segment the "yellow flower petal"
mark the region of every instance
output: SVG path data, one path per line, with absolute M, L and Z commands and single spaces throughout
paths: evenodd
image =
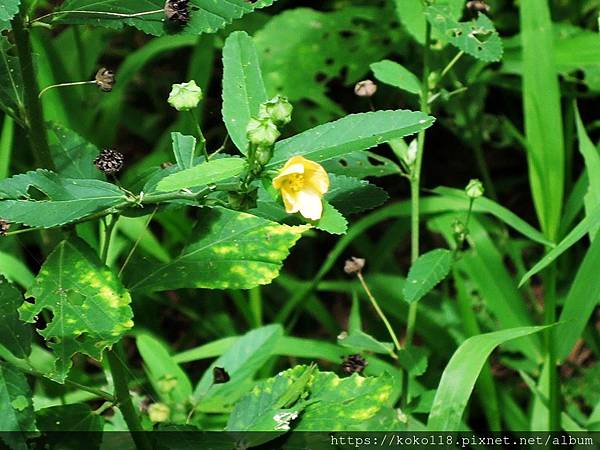
M 279 174 L 273 179 L 272 184 L 275 189 L 281 189 L 282 184 L 289 175 L 296 174 L 303 174 L 305 170 L 305 166 L 300 163 L 290 164 L 291 165 L 286 164 Z
M 307 219 L 312 220 L 318 220 L 321 218 L 323 211 L 323 207 L 321 197 L 319 193 L 311 189 L 306 189 L 298 193 L 299 207 L 299 211 L 301 215 Z
M 299 192 L 295 192 L 287 189 L 282 189 L 281 193 L 285 208 L 288 214 L 292 214 L 298 212 L 300 209 L 300 201 L 298 196 Z

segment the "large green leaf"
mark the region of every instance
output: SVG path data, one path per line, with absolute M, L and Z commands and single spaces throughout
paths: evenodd
M 4 346 L 16 357 L 22 359 L 26 358 L 31 352 L 31 327 L 19 320 L 17 309 L 23 302 L 23 297 L 20 292 L 7 281 L 4 277 L 0 276 L 0 319 L 0 345 Z
M 193 242 L 185 247 L 180 255 L 167 264 L 148 264 L 145 271 L 135 270 L 129 284 L 133 290 L 148 291 L 159 291 L 173 289 L 198 287 L 214 289 L 248 289 L 255 286 L 269 283 L 277 274 L 290 249 L 309 226 L 292 227 L 278 224 L 252 215 L 220 208 L 204 208 L 200 214 L 199 223 L 192 236 Z
M 388 198 L 387 193 L 382 189 L 366 181 L 351 177 L 342 175 L 330 175 L 331 184 L 329 191 L 325 194 L 325 199 L 340 212 L 345 215 L 355 214 L 367 210 L 375 208 L 383 204 Z
M 101 360 L 103 349 L 112 347 L 133 325 L 133 315 L 130 307 L 131 297 L 111 270 L 103 265 L 93 250 L 79 238 L 72 237 L 61 242 L 48 257 L 37 276 L 35 285 L 28 290 L 25 297 L 35 299 L 34 303 L 25 302 L 19 309 L 21 319 L 27 322 L 34 323 L 41 312 L 46 311 L 53 313 L 52 319 L 43 330 L 37 332 L 46 339 L 47 345 L 54 351 L 55 360 L 54 369 L 48 376 L 58 382 L 64 382 L 72 364 L 71 357 L 77 353 L 83 353 L 97 360 Z
M 562 208 L 565 171 L 565 158 L 559 84 L 554 58 L 552 23 L 547 0 L 530 0 L 520 3 L 521 37 L 523 52 L 523 89 L 525 132 L 531 190 L 537 215 L 545 235 L 551 240 L 557 240 Z
M 425 6 L 423 2 L 411 0 L 394 0 L 398 17 L 406 30 L 421 44 L 425 44 L 426 25 Z M 460 18 L 464 4 L 464 0 L 438 0 L 435 4 L 447 6 L 450 11 L 452 19 L 456 20 Z
M 190 168 L 177 172 L 162 179 L 157 185 L 157 189 L 161 191 L 170 191 L 207 185 L 219 182 L 240 175 L 244 168 L 246 163 L 244 159 L 240 158 L 222 158 L 208 161 Z
M 126 200 L 126 195 L 122 190 L 113 184 L 98 180 L 84 179 L 70 179 L 62 178 L 50 171 L 41 169 L 12 177 L 0 182 L 0 216 L 6 220 L 30 226 L 48 228 L 72 222 L 97 212 L 108 209 Z
M 59 10 L 65 14 L 54 16 L 53 20 L 62 23 L 96 25 L 115 29 L 119 29 L 126 25 L 133 26 L 146 33 L 158 36 L 168 33 L 177 32 L 183 34 L 192 34 L 213 33 L 235 20 L 252 11 L 272 5 L 277 0 L 260 0 L 251 3 L 244 0 L 225 0 L 217 2 L 213 0 L 191 0 L 189 5 L 190 11 L 190 21 L 181 29 L 165 20 L 163 0 L 67 0 L 61 6 Z M 84 11 L 100 11 L 121 14 L 133 14 L 151 11 L 156 11 L 158 13 L 130 18 L 84 13 Z
M 25 450 L 28 448 L 25 442 L 26 434 L 36 430 L 31 389 L 24 374 L 16 369 L 4 363 L 0 363 L 0 439 L 4 440 L 12 448 L 18 450 Z
M 214 408 L 221 408 L 226 405 L 232 405 L 237 399 L 233 394 L 240 384 L 249 382 L 255 374 L 273 355 L 277 344 L 283 335 L 283 329 L 280 325 L 276 324 L 259 328 L 251 331 L 242 336 L 216 360 L 209 367 L 205 372 L 194 391 L 194 397 L 203 411 L 209 411 Z M 224 384 L 213 384 L 213 367 L 224 368 L 230 376 L 231 380 Z
M 8 54 L 10 45 L 5 36 L 0 36 L 0 108 L 13 117 L 18 119 L 23 106 L 23 86 L 20 67 L 17 59 Z
M 58 173 L 66 178 L 79 179 L 96 179 L 103 180 L 105 176 L 94 166 L 93 161 L 98 155 L 99 151 L 97 147 L 86 140 L 73 131 L 61 125 L 55 123 L 51 123 L 48 128 L 50 132 L 50 150 Z
M 436 30 L 453 45 L 468 54 L 483 61 L 490 62 L 498 61 L 502 58 L 503 50 L 502 42 L 491 20 L 485 14 L 480 14 L 476 20 L 465 22 L 460 22 L 453 16 L 452 11 L 449 7 L 439 6 L 429 6 L 426 11 L 426 15 L 432 27 Z
M 85 436 L 85 448 L 91 450 L 98 450 L 103 440 L 104 418 L 100 415 L 93 412 L 88 405 L 80 403 L 61 405 L 40 409 L 36 414 L 38 426 L 43 435 L 43 439 L 48 448 L 66 450 L 74 450 L 82 447 L 82 436 Z
M 420 256 L 411 266 L 403 291 L 404 299 L 409 303 L 413 303 L 419 300 L 430 291 L 441 281 L 446 277 L 450 269 L 452 262 L 452 252 L 446 249 L 436 249 Z
M 527 327 L 513 328 L 471 337 L 461 344 L 448 363 L 442 375 L 433 403 L 429 417 L 427 426 L 430 431 L 457 431 L 460 425 L 463 413 L 480 372 L 488 357 L 495 348 L 507 341 L 529 335 L 544 330 L 546 326 L 539 327 Z
M 246 154 L 248 141 L 246 135 L 246 128 L 250 118 L 257 117 L 260 104 L 267 100 L 267 95 L 262 76 L 260 65 L 255 47 L 252 38 L 242 31 L 231 33 L 225 43 L 223 50 L 223 118 L 230 137 L 241 153 Z
M 24 262 L 20 258 L 8 253 L 0 251 L 0 275 L 2 275 L 12 282 L 16 283 L 25 288 L 27 288 L 34 282 L 34 276 Z
M 323 162 L 323 166 L 329 174 L 343 175 L 362 179 L 368 177 L 381 177 L 389 175 L 397 175 L 401 173 L 399 166 L 393 161 L 369 151 L 358 151 L 346 155 Z
M 323 201 L 323 212 L 321 217 L 317 222 L 313 222 L 315 227 L 320 230 L 325 231 L 331 234 L 341 235 L 346 233 L 348 225 L 348 222 L 344 216 L 334 207 L 329 202 Z
M 266 167 L 271 168 L 281 167 L 291 156 L 300 155 L 317 162 L 323 161 L 361 150 L 365 150 L 393 139 L 416 133 L 432 125 L 434 118 L 423 113 L 404 110 L 397 110 L 393 111 L 381 111 L 362 113 L 349 115 L 336 121 L 321 125 L 279 142 L 276 144 L 273 158 Z

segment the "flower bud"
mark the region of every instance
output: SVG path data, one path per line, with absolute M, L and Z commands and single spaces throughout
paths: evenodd
M 148 413 L 150 420 L 154 423 L 160 423 L 168 421 L 170 416 L 170 407 L 163 403 L 154 403 L 148 406 Z
M 484 193 L 484 188 L 480 180 L 476 179 L 471 179 L 473 180 L 470 180 L 465 190 L 466 195 L 471 198 L 474 199 L 481 197 Z
M 460 220 L 456 219 L 452 224 L 452 230 L 453 236 L 456 242 L 460 243 L 465 240 L 466 236 L 466 228 L 464 223 Z
M 372 81 L 368 79 L 358 82 L 355 86 L 354 91 L 357 96 L 362 97 L 372 97 L 376 93 L 377 89 L 377 85 Z
M 255 156 L 255 160 L 257 164 L 261 166 L 265 166 L 271 159 L 273 155 L 273 146 L 263 147 L 265 146 L 259 146 L 256 150 Z
M 291 122 L 293 107 L 286 97 L 278 95 L 276 97 L 260 105 L 259 117 L 271 119 L 279 128 Z
M 268 147 L 273 146 L 276 141 L 279 137 L 280 133 L 277 127 L 270 118 L 261 118 L 259 119 L 251 118 L 246 128 L 248 141 L 253 145 L 260 147 Z
M 407 150 L 406 162 L 408 166 L 412 166 L 415 163 L 417 155 L 418 148 L 418 144 L 417 139 L 413 139 L 410 143 Z
M 346 274 L 353 274 L 361 272 L 365 265 L 366 261 L 364 258 L 351 257 L 351 258 L 345 261 L 344 270 Z
M 175 84 L 172 85 L 172 89 L 169 95 L 168 103 L 178 111 L 188 111 L 196 107 L 203 98 L 203 94 L 201 89 L 193 79 L 187 83 Z

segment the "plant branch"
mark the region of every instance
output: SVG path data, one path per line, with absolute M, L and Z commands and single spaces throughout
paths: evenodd
M 92 81 L 86 81 L 72 82 L 56 84 L 48 86 L 44 88 L 39 92 L 38 97 L 39 98 L 41 98 L 44 93 L 51 89 L 63 87 L 75 86 L 82 85 L 92 84 L 96 84 L 98 83 L 94 80 L 90 80 Z
M 29 24 L 33 24 L 37 22 L 41 21 L 46 18 L 58 15 L 65 14 L 104 15 L 107 18 L 133 18 L 148 15 L 162 13 L 164 14 L 164 9 L 157 10 L 147 11 L 135 13 L 119 13 L 104 11 L 96 11 L 74 10 L 64 10 L 51 12 L 36 18 L 30 21 Z

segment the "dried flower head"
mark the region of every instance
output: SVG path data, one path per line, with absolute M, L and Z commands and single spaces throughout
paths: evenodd
M 364 258 L 351 257 L 351 258 L 345 261 L 344 268 L 345 273 L 349 274 L 353 274 L 361 272 L 365 265 L 366 261 Z
M 101 67 L 97 72 L 95 76 L 95 81 L 96 83 L 102 91 L 107 92 L 111 92 L 116 81 L 114 71 L 111 70 L 104 67 Z
M 167 0 L 164 7 L 164 11 L 166 18 L 172 22 L 176 23 L 180 25 L 184 25 L 188 23 L 190 18 L 189 5 L 189 0 Z
M 353 354 L 345 357 L 341 365 L 342 372 L 349 374 L 356 373 L 362 373 L 368 364 L 368 362 L 359 354 Z
M 106 174 L 111 174 L 119 172 L 122 169 L 124 161 L 124 155 L 116 151 L 109 149 L 104 149 L 98 156 L 94 161 L 94 165 L 101 171 Z
M 226 383 L 230 381 L 230 377 L 229 373 L 223 368 L 221 367 L 214 367 L 213 370 L 213 383 L 216 384 L 221 384 Z
M 377 89 L 377 85 L 371 80 L 367 79 L 359 82 L 355 85 L 354 91 L 357 96 L 364 97 L 372 97 L 376 93 Z
M 4 220 L 0 219 L 0 236 L 5 236 L 8 232 L 10 228 L 10 223 Z
M 473 11 L 480 12 L 489 12 L 490 10 L 490 6 L 482 0 L 472 0 L 474 1 L 469 1 L 466 3 L 466 7 L 471 10 Z

